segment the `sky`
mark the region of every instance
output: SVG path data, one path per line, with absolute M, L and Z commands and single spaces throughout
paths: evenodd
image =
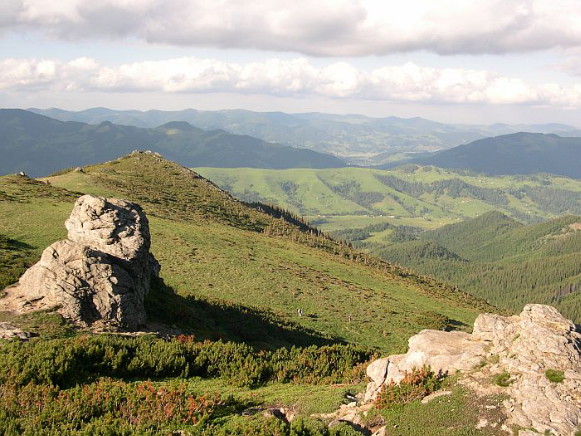
M 372 116 L 422 117 L 449 123 L 536 123 L 559 122 L 581 127 L 581 0 L 284 0 L 0 0 L 0 107 L 81 109 L 101 106 L 115 109 L 214 110 L 239 108 L 260 111 L 356 113 Z

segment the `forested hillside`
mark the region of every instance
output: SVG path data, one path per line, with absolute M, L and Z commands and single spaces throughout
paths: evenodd
M 433 165 L 444 168 L 459 168 L 492 175 L 547 173 L 575 178 L 581 178 L 581 171 L 577 164 L 581 159 L 581 137 L 562 137 L 555 134 L 527 133 L 517 133 L 479 140 L 447 150 L 442 151 L 432 156 L 413 161 L 423 165 Z
M 188 166 L 248 167 L 281 168 L 306 167 L 324 168 L 345 166 L 344 162 L 338 158 L 308 150 L 270 143 L 248 136 L 234 135 L 221 130 L 206 131 L 183 122 L 172 122 L 153 128 L 141 128 L 114 124 L 108 121 L 95 125 L 76 122 L 63 122 L 23 110 L 0 109 L 0 152 L 2 156 L 0 163 L 0 175 L 23 171 L 32 176 L 44 176 L 66 167 L 76 167 L 117 158 L 138 148 L 144 148 L 157 151 Z
M 389 171 L 359 169 L 282 171 L 201 169 L 201 173 L 213 178 L 218 184 L 244 198 L 266 201 L 289 208 L 339 239 L 349 241 L 355 246 L 388 260 L 438 278 L 502 307 L 516 310 L 527 302 L 553 303 L 570 317 L 581 320 L 581 308 L 579 304 L 581 235 L 576 224 L 581 213 L 581 183 L 577 180 L 547 175 L 489 177 L 460 171 L 446 170 L 433 167 L 407 166 Z
M 578 257 L 581 252 L 581 216 L 566 216 L 537 224 L 523 225 L 498 212 L 491 212 L 480 217 L 419 234 L 410 241 L 393 243 L 385 247 L 375 246 L 372 251 L 386 260 L 410 267 L 419 272 L 437 277 L 489 301 L 498 306 L 515 310 L 527 301 L 554 305 L 577 322 L 581 322 L 581 264 Z

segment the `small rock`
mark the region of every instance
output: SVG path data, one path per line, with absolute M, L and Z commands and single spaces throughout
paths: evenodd
M 386 426 L 382 426 L 384 427 L 381 427 L 373 433 L 372 432 L 372 436 L 388 436 L 388 435 L 387 431 Z
M 482 429 L 488 426 L 488 420 L 485 418 L 480 418 L 478 422 L 475 427 L 477 429 Z

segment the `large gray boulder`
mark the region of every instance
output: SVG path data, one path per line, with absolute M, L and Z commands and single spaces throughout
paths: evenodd
M 425 330 L 410 338 L 408 353 L 385 357 L 372 363 L 367 370 L 370 381 L 365 396 L 366 401 L 374 401 L 384 384 L 399 383 L 407 371 L 427 365 L 434 371 L 452 374 L 459 371 L 479 383 L 491 383 L 491 377 L 481 376 L 485 370 L 487 374 L 509 373 L 511 384 L 503 390 L 510 397 L 504 404 L 508 418 L 505 426 L 533 430 L 541 434 L 573 435 L 581 425 L 581 336 L 572 322 L 566 319 L 553 307 L 529 303 L 519 316 L 506 317 L 492 314 L 482 314 L 475 321 L 473 334 Z M 557 371 L 563 376 L 561 381 L 550 380 L 546 370 Z M 525 435 L 524 429 L 519 435 Z
M 150 287 L 151 278 L 159 273 L 159 265 L 150 252 L 150 237 L 148 221 L 139 205 L 123 200 L 84 195 L 77 200 L 69 219 L 65 223 L 68 233 L 68 239 L 53 244 L 44 250 L 39 262 L 26 271 L 15 288 L 10 289 L 4 303 L 19 311 L 56 308 L 60 314 L 78 324 L 84 326 L 134 330 L 145 324 L 144 298 Z

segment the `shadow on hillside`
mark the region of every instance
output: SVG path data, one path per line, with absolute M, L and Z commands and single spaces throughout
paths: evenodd
M 179 295 L 160 278 L 153 280 L 151 290 L 146 299 L 146 311 L 150 321 L 162 323 L 176 328 L 187 334 L 192 334 L 199 340 L 207 339 L 240 342 L 244 342 L 261 349 L 271 349 L 294 346 L 326 345 L 345 342 L 340 338 L 328 338 L 313 330 L 302 326 L 292 321 L 285 320 L 279 316 L 269 311 L 237 305 L 224 301 L 209 301 L 191 296 L 185 297 Z
M 0 249 L 25 251 L 34 249 L 34 247 L 22 241 L 10 238 L 3 234 L 0 234 Z

